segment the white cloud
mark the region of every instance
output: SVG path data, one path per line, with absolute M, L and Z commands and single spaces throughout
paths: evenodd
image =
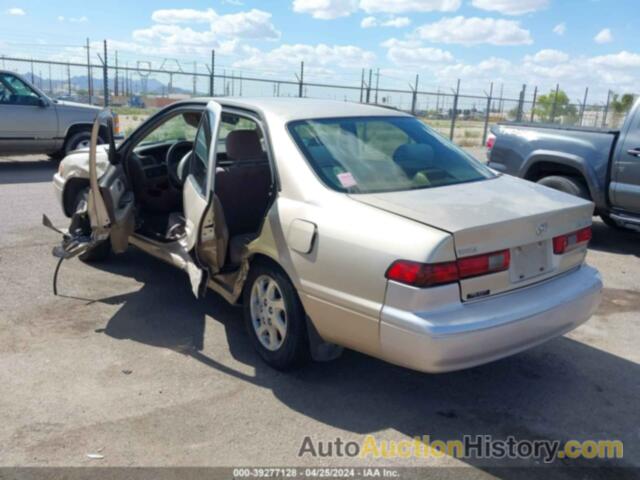
M 385 27 L 402 28 L 410 25 L 411 21 L 408 17 L 392 17 L 386 20 L 380 20 L 372 16 L 368 16 L 363 19 L 360 24 L 362 28 Z
M 317 19 L 328 20 L 348 16 L 361 9 L 368 14 L 383 13 L 396 14 L 410 12 L 426 12 L 441 11 L 448 12 L 455 11 L 460 8 L 462 0 L 293 0 L 293 8 L 294 12 L 310 14 Z
M 459 16 L 451 18 L 444 18 L 434 23 L 421 26 L 416 30 L 420 38 L 434 42 L 469 45 L 486 43 L 496 45 L 520 45 L 534 43 L 529 31 L 520 27 L 519 22 L 510 20 L 474 17 L 470 18 Z
M 294 0 L 293 5 L 293 10 L 298 13 L 312 14 L 313 18 L 325 20 L 334 19 L 340 17 L 348 16 L 357 11 L 358 5 L 358 0 Z
M 153 12 L 151 17 L 154 22 L 165 24 L 199 23 L 211 23 L 218 17 L 217 13 L 212 9 L 203 10 L 187 9 L 161 9 Z
M 622 51 L 616 54 L 612 54 L 594 57 L 590 60 L 592 64 L 608 68 L 625 69 L 640 68 L 640 54 L 628 52 L 629 51 Z
M 613 35 L 610 29 L 606 28 L 602 30 L 594 37 L 594 41 L 599 44 L 603 44 L 610 43 L 613 41 Z
M 268 52 L 255 50 L 248 58 L 233 63 L 234 68 L 247 68 L 257 70 L 266 70 L 288 72 L 297 71 L 301 61 L 305 61 L 305 69 L 311 73 L 316 72 L 327 73 L 336 68 L 342 68 L 349 69 L 354 68 L 358 69 L 372 65 L 375 60 L 375 54 L 355 46 L 332 45 L 320 44 L 316 45 L 300 44 L 284 44 Z
M 6 10 L 6 14 L 8 15 L 15 16 L 24 16 L 26 15 L 26 11 L 24 9 L 16 7 L 13 7 Z
M 532 56 L 529 55 L 525 56 L 525 62 L 530 62 L 538 64 L 557 64 L 567 62 L 570 58 L 568 54 L 557 50 L 551 49 L 543 49 L 538 52 Z
M 232 14 L 220 15 L 211 9 L 204 10 L 184 9 L 165 9 L 153 12 L 152 20 L 157 23 L 147 28 L 134 30 L 132 34 L 134 40 L 167 53 L 184 53 L 201 54 L 213 48 L 220 49 L 222 54 L 236 51 L 240 46 L 239 42 L 246 40 L 276 40 L 280 38 L 280 33 L 271 22 L 271 13 L 255 9 Z M 185 24 L 195 25 L 208 24 L 208 28 L 202 30 Z
M 223 15 L 213 21 L 211 27 L 213 32 L 220 35 L 228 37 L 263 39 L 269 39 L 274 40 L 280 38 L 280 33 L 271 22 L 272 15 L 270 13 L 256 9 L 252 10 L 233 14 Z
M 560 36 L 563 36 L 566 32 L 567 26 L 566 28 L 566 23 L 562 22 L 554 27 L 553 30 L 554 33 Z
M 373 28 L 377 26 L 378 26 L 378 22 L 377 18 L 372 16 L 368 16 L 363 19 L 360 24 L 361 28 Z
M 368 13 L 394 13 L 417 12 L 426 12 L 439 11 L 448 12 L 455 11 L 460 8 L 461 0 L 360 0 L 360 8 Z
M 399 45 L 389 47 L 387 54 L 388 57 L 395 65 L 420 69 L 428 65 L 440 64 L 453 62 L 454 58 L 451 53 L 437 48 L 421 47 L 412 47 L 406 48 Z
M 63 22 L 67 21 L 71 23 L 84 23 L 88 22 L 89 18 L 85 16 L 75 17 L 71 17 L 67 18 L 63 16 L 58 16 L 57 19 L 59 22 Z
M 496 11 L 502 14 L 509 15 L 520 15 L 537 11 L 547 7 L 549 4 L 549 0 L 472 0 L 472 5 L 479 9 L 490 11 Z

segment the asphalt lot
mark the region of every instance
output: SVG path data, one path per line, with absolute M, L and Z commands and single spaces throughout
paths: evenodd
M 602 271 L 605 284 L 604 300 L 596 316 L 578 330 L 525 353 L 478 368 L 452 374 L 426 375 L 396 367 L 354 352 L 347 352 L 338 360 L 284 375 L 267 368 L 253 351 L 243 329 L 240 311 L 210 292 L 204 301 L 196 301 L 183 274 L 133 249 L 107 263 L 89 266 L 75 260 L 63 263 L 59 282 L 60 296 L 53 297 L 51 283 L 55 261 L 50 252 L 58 237 L 40 225 L 42 212 L 64 227 L 67 223 L 54 199 L 50 180 L 56 165 L 44 159 L 0 159 L 0 465 L 69 466 L 146 466 L 327 465 L 422 465 L 467 466 L 479 469 L 478 475 L 508 476 L 491 461 L 472 459 L 369 460 L 297 458 L 304 436 L 332 442 L 336 437 L 360 442 L 369 433 L 380 439 L 399 440 L 427 433 L 438 439 L 458 439 L 464 434 L 525 439 L 619 439 L 625 442 L 625 459 L 611 463 L 582 460 L 578 465 L 640 466 L 640 314 L 640 235 L 614 231 L 597 221 L 588 261 Z M 552 470 L 547 477 L 573 475 Z M 105 458 L 88 459 L 93 452 Z M 594 468 L 589 478 L 601 476 Z M 514 464 L 528 466 L 535 463 L 525 461 Z

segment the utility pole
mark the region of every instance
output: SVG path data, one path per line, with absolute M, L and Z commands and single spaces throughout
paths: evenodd
M 608 112 L 610 104 L 612 92 L 610 89 L 608 92 L 607 101 L 607 103 L 606 103 L 603 115 L 602 124 L 603 129 L 607 124 L 607 120 Z
M 537 99 L 538 87 L 536 86 L 534 90 L 534 92 L 532 104 L 530 121 L 533 123 L 535 118 L 535 108 Z
M 211 64 L 210 73 L 209 90 L 209 94 L 212 98 L 213 97 L 215 92 L 215 83 L 214 85 L 215 79 L 215 50 L 211 50 Z
M 485 115 L 485 121 L 483 135 L 482 145 L 485 146 L 487 141 L 488 132 L 488 128 L 490 120 L 491 108 L 492 98 L 494 85 L 491 81 L 489 93 L 487 97 L 487 103 Z
M 380 75 L 380 70 L 381 69 L 377 68 L 376 75 L 376 82 L 375 99 L 375 103 L 377 106 L 378 102 L 379 85 Z
M 31 83 L 34 84 L 35 84 L 34 70 L 34 66 L 33 59 L 31 61 Z
M 193 78 L 193 96 L 195 97 L 197 93 L 197 63 L 198 62 L 194 61 L 193 68 L 193 73 L 194 71 Z
M 364 90 L 365 76 L 365 70 L 366 69 L 362 68 L 361 80 L 360 91 L 360 103 L 363 103 Z
M 551 123 L 554 123 L 557 111 L 557 104 L 559 92 L 559 84 L 556 85 L 556 86 L 553 104 L 552 106 L 551 119 Z
M 303 91 L 304 89 L 304 61 L 302 61 L 301 64 L 299 80 L 299 97 L 302 98 L 304 93 Z
M 412 115 L 415 115 L 416 111 L 417 103 L 417 98 L 419 82 L 419 75 L 417 74 L 416 76 L 415 83 L 412 94 L 412 104 L 411 109 Z
M 68 93 L 69 97 L 72 93 L 71 78 L 70 68 L 70 64 L 67 64 L 67 71 L 68 89 Z
M 118 52 L 116 49 L 115 54 L 115 77 L 114 92 L 114 96 L 118 97 L 119 95 L 119 77 L 118 79 L 119 74 L 118 65 Z
M 109 93 L 108 70 L 108 49 L 107 42 L 105 39 L 103 42 L 103 51 L 104 55 L 103 64 L 103 72 L 104 94 L 104 107 L 109 107 Z
M 51 69 L 51 65 L 49 62 L 48 67 L 49 75 L 48 73 L 49 78 L 48 80 L 49 86 L 49 92 L 50 96 L 53 92 L 52 75 Z
M 370 99 L 372 80 L 372 69 L 369 69 L 369 80 L 367 85 L 366 98 L 366 103 L 368 104 L 370 103 Z
M 87 87 L 89 98 L 89 104 L 92 104 L 93 100 L 92 72 L 91 66 L 90 49 L 90 41 L 88 37 L 86 40 L 87 60 Z
M 586 87 L 584 97 L 584 99 L 581 107 L 580 114 L 579 126 L 583 126 L 583 120 L 586 107 L 587 100 L 588 98 L 589 89 L 590 88 Z
M 455 93 L 453 106 L 451 123 L 450 136 L 450 140 L 453 140 L 455 131 L 455 126 L 457 114 L 458 103 L 460 87 L 460 79 L 458 79 L 457 83 L 457 87 Z

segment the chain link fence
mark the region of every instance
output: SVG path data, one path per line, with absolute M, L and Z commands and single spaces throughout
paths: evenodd
M 243 72 L 216 67 L 214 51 L 208 61 L 188 63 L 192 69 L 185 69 L 180 61 L 169 59 L 161 61 L 119 60 L 116 53 L 110 57 L 106 42 L 99 53 L 86 42 L 86 62 L 76 56 L 74 61 L 34 59 L 0 54 L 0 68 L 19 72 L 50 97 L 112 107 L 120 114 L 121 125 L 125 133 L 129 133 L 157 109 L 179 100 L 199 96 L 307 97 L 376 104 L 414 114 L 437 131 L 464 147 L 476 147 L 484 145 L 491 125 L 501 122 L 547 123 L 590 128 L 618 128 L 633 100 L 608 92 L 606 104 L 588 104 L 588 88 L 581 103 L 570 102 L 558 85 L 554 91 L 544 93 L 523 86 L 517 98 L 507 98 L 492 85 L 483 95 L 469 95 L 461 92 L 460 82 L 452 90 L 424 91 L 419 88 L 419 77 L 406 89 L 379 88 L 379 77 L 373 82 L 371 69 L 368 74 L 363 69 L 360 84 L 346 85 L 312 82 L 305 78 L 304 61 L 294 79 L 277 78 L 273 75 L 251 76 Z M 100 62 L 92 61 L 95 55 Z

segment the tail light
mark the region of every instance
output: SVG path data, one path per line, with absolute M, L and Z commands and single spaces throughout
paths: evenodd
M 493 149 L 496 140 L 496 136 L 492 134 L 489 134 L 486 144 L 487 149 L 489 150 Z
M 421 288 L 457 282 L 462 279 L 474 277 L 507 270 L 510 264 L 510 253 L 508 249 L 499 252 L 464 258 L 451 262 L 432 264 L 426 264 L 404 260 L 399 260 L 393 263 L 386 272 L 386 278 L 401 283 Z
M 580 230 L 553 238 L 553 244 L 554 254 L 560 255 L 582 246 L 586 246 L 592 238 L 592 231 L 591 227 L 587 227 Z

